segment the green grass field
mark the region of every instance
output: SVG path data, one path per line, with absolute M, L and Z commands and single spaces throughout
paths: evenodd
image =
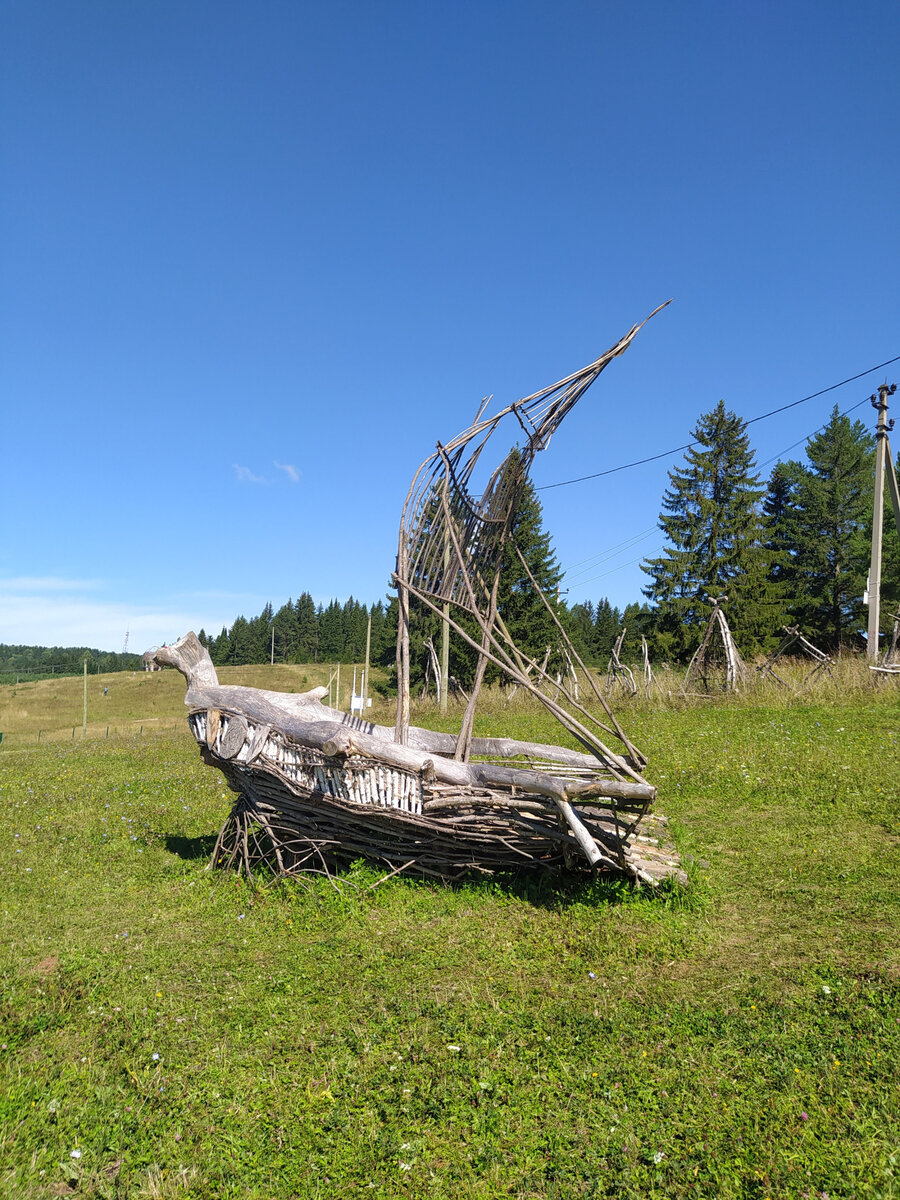
M 335 888 L 325 880 L 249 884 L 205 870 L 208 854 L 229 802 L 218 774 L 203 765 L 183 723 L 183 680 L 169 673 L 139 679 L 129 700 L 123 677 L 111 675 L 110 700 L 128 720 L 179 720 L 172 733 L 34 744 L 32 712 L 0 749 L 0 1045 L 0 1196 L 133 1197 L 523 1197 L 895 1197 L 900 1195 L 900 910 L 900 708 L 897 688 L 814 702 L 632 706 L 628 731 L 645 751 L 692 880 L 687 891 L 636 892 L 620 881 L 476 882 L 454 889 L 381 876 L 361 863 Z M 553 724 L 530 706 L 495 707 L 480 729 L 558 741 Z M 26 706 L 19 695 L 0 697 L 0 721 Z M 72 703 L 80 735 L 80 679 Z

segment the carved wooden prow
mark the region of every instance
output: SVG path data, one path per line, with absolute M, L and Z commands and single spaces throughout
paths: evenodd
M 170 646 L 164 646 L 158 649 L 153 656 L 158 666 L 170 666 L 176 668 L 185 678 L 189 687 L 219 686 L 217 673 L 207 650 L 192 630 Z

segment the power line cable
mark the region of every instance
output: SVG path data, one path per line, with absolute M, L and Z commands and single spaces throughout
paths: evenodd
M 693 447 L 697 442 L 693 441 L 660 453 L 591 474 L 538 487 L 537 491 L 548 490 L 606 476 L 627 469 L 662 459 Z M 763 420 L 844 386 L 893 363 L 900 361 L 900 354 L 855 375 L 800 399 L 745 421 L 747 425 Z
M 589 563 L 600 565 L 597 559 L 601 560 L 608 555 L 612 554 L 615 550 L 626 547 L 630 543 L 635 543 L 647 535 L 659 526 L 653 526 L 639 534 L 615 545 L 607 550 L 602 551 L 588 559 L 582 560 L 574 565 L 578 567 L 582 563 Z M 569 580 L 579 587 L 583 587 L 635 563 L 646 560 L 648 556 L 643 555 L 583 581 Z M 825 422 L 810 433 L 772 457 L 759 465 L 760 469 L 779 459 L 785 454 L 805 442 L 827 427 L 830 422 Z M 862 400 L 840 413 L 841 416 L 845 417 L 868 402 L 869 396 Z M 665 549 L 663 544 L 653 552 L 654 554 Z M 563 571 L 563 577 L 568 578 L 569 572 Z M 581 575 L 586 572 L 577 572 Z M 835 390 L 833 388 L 824 390 Z M 872 370 L 880 369 L 877 367 Z M 754 418 L 758 420 L 763 418 Z
M 585 581 L 577 586 L 582 587 L 587 585 L 627 567 L 643 561 L 652 556 L 643 555 L 624 563 L 623 563 Z M 661 545 L 654 550 L 654 554 L 665 548 Z
M 579 575 L 587 574 L 603 561 L 631 548 L 640 541 L 657 531 L 658 525 L 654 524 L 653 526 L 616 545 L 598 553 L 567 570 L 563 574 L 569 583 L 576 581 Z M 575 570 L 577 566 L 582 566 L 582 570 Z
M 779 459 L 790 451 L 808 440 L 827 427 L 830 422 L 825 422 L 807 435 L 764 462 L 758 464 L 760 469 Z M 867 402 L 869 398 L 867 397 L 846 410 L 839 415 L 846 416 Z

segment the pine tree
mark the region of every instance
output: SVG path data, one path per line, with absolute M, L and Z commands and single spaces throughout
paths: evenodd
M 894 616 L 900 608 L 900 537 L 887 484 L 884 511 L 883 556 L 881 603 L 881 629 L 889 635 L 888 644 L 893 630 Z M 900 452 L 898 453 L 894 471 L 900 481 Z
M 595 617 L 594 644 L 595 650 L 595 662 L 599 665 L 605 667 L 610 657 L 613 646 L 621 629 L 622 621 L 622 615 L 617 607 L 612 606 L 608 600 L 604 598 L 596 604 Z
M 297 662 L 313 662 L 318 661 L 319 633 L 317 609 L 310 593 L 304 591 L 298 599 L 295 606 L 297 627 Z
M 782 537 L 791 555 L 791 576 L 794 587 L 793 612 L 810 635 L 831 650 L 859 643 L 859 632 L 866 624 L 862 600 L 867 578 L 871 540 L 872 501 L 873 439 L 861 421 L 851 421 L 835 407 L 827 427 L 808 441 L 806 451 L 809 465 L 789 464 L 795 477 L 790 508 L 782 516 Z
M 562 664 L 555 661 L 559 640 L 559 632 L 547 607 L 534 589 L 516 551 L 521 553 L 534 580 L 561 620 L 564 615 L 564 607 L 559 602 L 558 591 L 563 574 L 554 554 L 550 534 L 544 529 L 542 507 L 532 481 L 525 478 L 502 557 L 498 602 L 499 612 L 515 644 L 528 657 L 542 662 L 547 647 L 551 646 L 551 660 L 557 668 Z
M 744 421 L 720 402 L 712 412 L 702 416 L 692 434 L 694 445 L 685 453 L 685 466 L 669 472 L 670 485 L 664 495 L 660 526 L 670 542 L 660 557 L 645 561 L 641 567 L 653 580 L 643 593 L 657 606 L 654 616 L 656 652 L 681 658 L 692 648 L 710 610 L 703 600 L 707 593 L 729 595 L 729 622 L 743 644 L 751 649 L 763 640 L 769 622 L 765 562 L 761 547 L 760 486 Z

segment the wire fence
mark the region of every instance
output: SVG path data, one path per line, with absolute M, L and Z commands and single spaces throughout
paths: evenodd
M 119 739 L 131 739 L 138 737 L 170 736 L 180 733 L 191 736 L 186 718 L 179 718 L 118 720 L 113 723 L 103 723 L 89 722 L 86 731 L 82 724 L 70 726 L 22 730 L 0 731 L 0 750 L 20 748 L 40 744 Z

